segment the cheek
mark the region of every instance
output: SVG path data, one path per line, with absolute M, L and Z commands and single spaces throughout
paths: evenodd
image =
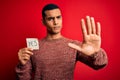
M 44 25 L 48 28 L 47 29 L 51 30 L 53 25 L 51 24 L 53 23 L 46 23 L 46 25 Z
M 52 23 L 50 22 L 46 22 L 46 26 L 48 27 L 52 27 Z
M 59 21 L 60 25 L 62 25 L 62 20 Z

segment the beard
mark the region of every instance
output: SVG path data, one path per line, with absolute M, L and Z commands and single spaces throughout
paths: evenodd
M 54 35 L 60 33 L 60 31 L 51 31 L 47 30 L 48 33 L 52 35 Z
M 52 35 L 59 34 L 61 31 L 61 27 L 55 27 L 52 29 L 47 29 L 47 32 Z

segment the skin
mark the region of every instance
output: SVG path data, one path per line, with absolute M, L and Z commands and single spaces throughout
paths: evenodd
M 68 44 L 70 47 L 75 49 L 87 55 L 91 55 L 99 51 L 101 47 L 101 35 L 100 37 L 101 33 L 101 27 L 99 22 L 98 21 L 96 25 L 95 26 L 95 22 L 93 17 L 86 16 L 86 25 L 84 19 L 81 20 L 81 24 L 83 37 L 83 41 L 81 45 L 77 45 L 70 43 Z M 88 27 L 88 31 L 87 29 Z
M 56 39 L 61 37 L 62 35 L 61 36 L 62 22 L 62 18 L 61 11 L 58 9 L 52 9 L 54 10 L 49 10 L 45 11 L 46 16 L 45 19 L 42 20 L 47 29 L 47 38 L 52 39 Z
M 72 43 L 68 43 L 68 46 L 77 50 L 83 53 L 84 54 L 88 55 L 88 56 L 93 54 L 99 51 L 100 50 L 101 42 L 101 38 L 100 33 L 101 35 L 100 31 L 101 32 L 100 24 L 98 21 L 96 25 L 95 21 L 93 17 L 86 16 L 86 24 L 84 19 L 81 19 L 81 25 L 83 37 L 83 41 L 81 45 L 77 45 Z M 47 30 L 47 34 L 46 38 L 51 40 L 53 39 L 57 39 L 62 37 L 61 33 L 62 25 L 62 17 L 60 9 L 52 9 L 54 10 L 49 10 L 45 11 L 46 17 L 45 15 L 45 19 L 42 20 L 43 24 L 46 26 Z M 32 52 L 33 50 L 29 48 L 23 48 L 19 50 L 18 54 L 19 60 L 22 65 L 25 65 L 30 58 L 30 56 L 34 55 L 33 54 Z

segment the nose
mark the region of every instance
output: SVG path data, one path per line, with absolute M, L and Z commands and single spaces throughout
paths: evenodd
M 57 25 L 58 23 L 58 22 L 57 18 L 54 18 L 54 25 Z

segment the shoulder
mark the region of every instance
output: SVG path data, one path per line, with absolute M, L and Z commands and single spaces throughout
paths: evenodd
M 38 39 L 39 45 L 40 47 L 43 43 L 44 45 L 45 39 L 45 38 L 40 38 L 42 39 Z
M 45 40 L 45 38 L 42 38 L 37 40 L 40 42 L 46 41 Z

